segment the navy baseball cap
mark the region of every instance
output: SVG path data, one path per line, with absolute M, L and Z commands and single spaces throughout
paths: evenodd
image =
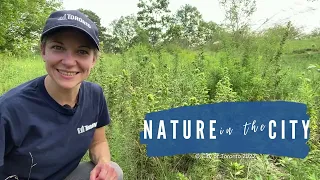
M 84 14 L 78 10 L 59 10 L 61 11 L 56 11 L 51 14 L 48 18 L 43 29 L 41 36 L 41 42 L 43 38 L 43 37 L 49 33 L 53 32 L 61 28 L 71 27 L 80 30 L 86 34 L 87 34 L 89 38 L 93 41 L 99 51 L 99 32 L 97 27 L 95 23 Z

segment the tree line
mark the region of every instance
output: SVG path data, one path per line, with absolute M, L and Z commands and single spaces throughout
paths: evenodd
M 104 27 L 101 23 L 101 19 L 95 12 L 85 9 L 78 9 L 95 22 L 100 31 L 100 38 L 103 51 L 107 53 L 121 53 L 138 44 L 142 44 L 152 47 L 162 47 L 171 44 L 179 46 L 183 48 L 200 48 L 202 47 L 219 48 L 222 40 L 225 45 L 227 39 L 237 47 L 248 35 L 252 35 L 249 24 L 250 18 L 256 10 L 256 0 L 218 0 L 225 11 L 225 20 L 224 24 L 220 24 L 210 21 L 205 21 L 197 8 L 189 4 L 182 5 L 175 13 L 169 10 L 169 0 L 139 0 L 137 6 L 139 9 L 138 13 L 120 17 L 112 21 L 108 27 Z M 62 9 L 62 2 L 59 0 L 18 0 L 14 1 L 8 0 L 2 0 L 0 3 L 1 8 L 0 19 L 0 52 L 10 52 L 16 54 L 22 54 L 31 50 L 37 51 L 39 38 L 41 31 L 46 19 L 52 11 Z M 298 28 L 292 27 L 290 33 L 292 39 L 301 33 Z M 272 30 L 277 29 L 286 29 L 285 25 L 272 28 Z M 316 35 L 319 30 L 315 30 Z

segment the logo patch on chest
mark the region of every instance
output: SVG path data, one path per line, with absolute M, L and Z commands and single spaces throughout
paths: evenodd
M 77 128 L 78 134 L 80 134 L 90 130 L 96 127 L 97 126 L 97 122 L 94 122 L 96 123 L 92 123 L 91 125 L 86 125 L 82 126 L 79 128 Z

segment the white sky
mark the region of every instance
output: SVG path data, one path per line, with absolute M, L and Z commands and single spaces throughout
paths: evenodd
M 252 19 L 253 28 L 257 28 L 268 18 L 272 18 L 270 22 L 266 25 L 271 25 L 271 23 L 279 23 L 290 20 L 296 25 L 300 27 L 303 26 L 305 31 L 309 31 L 320 26 L 320 0 L 316 2 L 310 2 L 307 0 L 257 0 L 257 10 Z M 107 27 L 111 21 L 119 18 L 119 17 L 137 13 L 138 11 L 137 4 L 139 0 L 67 0 L 63 0 L 63 5 L 65 9 L 76 9 L 80 8 L 92 10 L 94 12 L 101 18 L 101 22 L 103 26 Z M 208 21 L 211 20 L 217 23 L 221 23 L 224 18 L 224 13 L 217 0 L 170 0 L 169 8 L 173 13 L 183 5 L 188 4 L 195 6 L 200 11 L 203 16 L 204 20 Z

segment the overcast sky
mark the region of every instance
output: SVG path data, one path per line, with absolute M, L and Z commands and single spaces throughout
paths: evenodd
M 320 27 L 320 0 L 317 2 L 308 2 L 308 0 L 257 0 L 257 10 L 252 19 L 253 28 L 257 28 L 268 18 L 272 18 L 268 25 L 275 23 L 279 23 L 290 20 L 297 26 L 303 26 L 306 31 L 309 31 L 316 27 Z M 119 18 L 119 17 L 137 13 L 138 9 L 137 6 L 138 0 L 63 0 L 63 5 L 65 9 L 75 9 L 82 8 L 91 10 L 97 14 L 101 19 L 103 25 L 108 26 L 111 21 Z M 169 8 L 173 13 L 183 5 L 188 4 L 195 6 L 200 11 L 203 16 L 204 20 L 208 21 L 211 20 L 217 23 L 221 23 L 224 18 L 224 13 L 217 0 L 170 0 Z

